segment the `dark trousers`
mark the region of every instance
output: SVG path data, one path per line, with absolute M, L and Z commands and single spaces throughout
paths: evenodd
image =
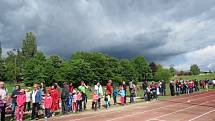
M 11 118 L 14 119 L 15 118 L 15 114 L 17 103 L 16 102 L 12 102 L 12 109 Z
M 126 105 L 126 90 L 125 92 L 124 102 Z
M 84 93 L 82 93 L 82 99 L 83 105 L 83 109 L 86 110 L 87 100 L 87 95 Z
M 77 111 L 82 111 L 82 100 L 78 101 L 77 102 Z
M 132 94 L 131 92 L 130 97 L 130 103 L 134 103 L 134 100 L 135 94 Z
M 101 106 L 101 98 L 99 98 L 97 102 L 98 102 L 98 107 L 100 110 Z
M 4 106 L 2 108 L 1 117 L 1 121 L 5 121 L 5 112 L 6 104 L 4 104 Z
M 147 101 L 150 101 L 151 99 L 151 93 L 149 92 L 147 92 Z
M 95 101 L 92 101 L 92 109 L 96 111 L 97 109 L 97 103 L 99 102 Z
M 49 118 L 51 115 L 50 109 L 45 108 L 45 117 Z
M 68 112 L 68 99 L 62 99 L 62 113 L 65 114 Z
M 38 113 L 40 108 L 40 104 L 38 103 L 33 103 L 32 110 L 31 120 L 32 119 L 39 118 L 39 117 Z
M 25 111 L 30 111 L 31 107 L 31 102 L 26 102 L 25 105 Z
M 117 96 L 113 96 L 114 104 L 118 103 L 117 102 L 117 99 L 116 101 Z

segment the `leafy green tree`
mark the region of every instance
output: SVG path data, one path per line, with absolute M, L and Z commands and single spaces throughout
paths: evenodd
M 121 59 L 122 72 L 122 76 L 123 80 L 127 81 L 127 82 L 131 80 L 135 80 L 136 82 L 137 78 L 137 74 L 134 67 L 134 64 L 130 61 L 126 59 L 122 60 Z
M 175 76 L 176 75 L 176 71 L 174 67 L 172 66 L 171 65 L 169 69 L 170 71 L 172 76 Z
M 191 65 L 190 69 L 190 73 L 193 75 L 199 75 L 200 73 L 200 67 L 199 69 L 198 65 L 194 64 L 192 65 Z
M 153 62 L 151 63 L 149 64 L 151 65 L 149 65 L 152 71 L 153 79 L 157 70 L 157 67 L 155 63 Z
M 57 73 L 60 73 L 60 69 L 63 65 L 64 61 L 61 57 L 56 55 L 53 55 L 51 56 L 46 60 L 45 65 L 45 73 L 46 77 L 47 77 L 45 81 L 46 81 L 46 84 L 51 84 L 53 80 L 54 82 L 58 81 L 64 81 L 64 78 L 59 78 L 58 76 L 60 75 Z
M 27 32 L 24 41 L 23 39 L 22 48 L 22 53 L 25 58 L 25 59 L 29 59 L 33 57 L 34 57 L 35 53 L 36 55 L 37 49 L 37 45 L 36 36 L 31 32 L 28 33 Z
M 45 65 L 46 59 L 43 53 L 41 52 L 37 52 L 35 55 L 35 57 L 27 61 L 26 62 L 24 66 L 24 72 L 23 74 L 25 83 L 28 84 L 32 84 L 36 82 L 38 83 L 43 82 L 47 79 L 47 76 L 45 74 Z
M 71 60 L 67 63 L 61 68 L 61 75 L 57 76 L 62 78 L 62 77 L 66 80 L 73 80 L 73 84 L 74 83 L 78 84 L 77 83 L 82 80 L 86 82 L 86 83 L 90 83 L 90 81 L 94 79 L 92 77 L 93 73 L 90 67 L 90 64 L 81 59 L 73 59 L 75 60 Z
M 171 77 L 172 76 L 170 70 L 168 69 L 163 68 L 161 65 L 157 65 L 157 70 L 155 74 L 155 79 L 154 77 L 155 81 L 165 80 L 163 81 L 169 81 L 169 80 Z
M 137 57 L 133 60 L 134 66 L 138 76 L 138 80 L 141 81 L 146 79 L 147 80 L 152 80 L 153 76 L 152 75 L 152 71 L 148 63 L 143 56 L 138 56 L 140 57 Z
M 78 52 L 74 54 L 73 53 L 72 60 L 81 59 L 85 62 L 89 63 L 90 69 L 91 69 L 93 73 L 92 74 L 92 79 L 95 80 L 99 81 L 104 84 L 106 84 L 107 80 L 111 79 L 115 81 L 116 82 L 120 82 L 122 79 L 120 73 L 121 75 L 121 69 L 119 60 L 115 58 L 109 56 L 102 53 L 96 52 Z
M 0 58 L 0 80 L 6 80 L 6 65 L 4 61 L 4 59 Z

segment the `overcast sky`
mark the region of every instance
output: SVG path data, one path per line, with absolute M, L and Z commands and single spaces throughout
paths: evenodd
M 172 64 L 175 65 L 175 68 L 181 70 L 188 70 L 191 63 L 192 64 L 198 64 L 202 70 L 215 70 L 215 0 L 65 0 L 61 1 L 57 0 L 0 0 L 0 39 L 2 43 L 4 54 L 13 48 L 19 48 L 26 32 L 32 31 L 36 34 L 38 43 L 38 48 L 44 51 L 46 55 L 58 54 L 65 58 L 69 58 L 74 51 L 100 51 L 121 58 L 131 58 L 139 55 L 143 55 L 150 61 L 154 61 L 167 67 Z

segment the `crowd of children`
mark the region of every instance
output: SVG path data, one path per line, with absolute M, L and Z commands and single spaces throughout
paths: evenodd
M 47 89 L 43 83 L 39 84 L 34 84 L 32 92 L 30 87 L 25 89 L 21 89 L 17 84 L 12 92 L 11 96 L 9 96 L 3 81 L 0 81 L 0 106 L 1 120 L 4 121 L 5 119 L 5 111 L 6 107 L 11 107 L 11 120 L 22 121 L 24 112 L 29 112 L 31 109 L 31 119 L 39 119 L 39 111 L 43 111 L 46 120 L 52 116 L 55 116 L 56 111 L 60 109 L 60 105 L 62 110 L 62 114 L 66 114 L 69 112 L 75 113 L 80 112 L 86 110 L 87 100 L 88 98 L 86 92 L 89 87 L 85 85 L 85 84 L 82 80 L 79 87 L 74 88 L 72 83 L 68 84 L 64 82 L 61 89 L 58 84 L 54 84 Z M 107 110 L 109 110 L 111 103 L 111 99 L 113 96 L 113 104 L 116 105 L 119 96 L 120 101 L 120 105 L 124 106 L 127 102 L 126 103 L 127 95 L 127 91 L 129 91 L 130 97 L 130 103 L 134 103 L 136 101 L 137 91 L 137 87 L 132 80 L 127 85 L 124 80 L 118 89 L 116 85 L 112 84 L 112 80 L 108 80 L 105 92 L 103 92 L 103 88 L 99 81 L 94 87 L 95 88 L 91 88 L 92 92 L 91 97 L 92 95 L 92 110 L 96 111 L 100 109 L 103 101 L 104 101 L 104 105 Z M 193 93 L 194 91 L 199 92 L 199 87 L 208 89 L 208 81 L 187 81 L 177 80 L 175 81 L 170 81 L 170 90 L 172 96 L 176 95 Z M 158 96 L 165 96 L 166 92 L 166 87 L 165 81 L 154 82 L 148 83 L 145 79 L 142 83 L 142 87 L 144 95 L 143 97 L 148 103 L 153 99 L 158 101 Z

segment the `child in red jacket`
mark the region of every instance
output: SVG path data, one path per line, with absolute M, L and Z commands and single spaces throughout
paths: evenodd
M 23 121 L 24 106 L 26 101 L 26 97 L 25 92 L 23 89 L 21 89 L 18 96 L 17 97 L 16 101 L 17 103 L 16 116 L 16 120 L 19 121 Z
M 51 115 L 50 110 L 52 106 L 53 103 L 52 98 L 49 92 L 48 92 L 45 97 L 44 101 L 45 115 L 45 119 L 49 118 Z

